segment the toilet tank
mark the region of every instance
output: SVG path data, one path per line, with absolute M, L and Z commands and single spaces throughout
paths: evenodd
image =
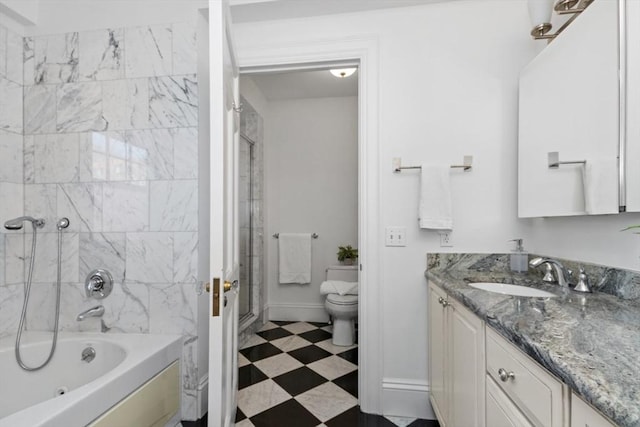
M 336 280 L 350 282 L 358 282 L 358 269 L 357 265 L 348 266 L 340 265 L 330 266 L 326 269 L 326 280 Z

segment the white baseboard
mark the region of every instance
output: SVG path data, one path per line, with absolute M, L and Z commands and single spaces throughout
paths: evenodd
M 267 320 L 296 321 L 319 322 L 328 322 L 329 318 L 323 304 L 269 304 L 264 313 L 268 315 Z
M 383 408 L 383 415 L 420 418 L 430 420 L 436 419 L 429 400 L 429 386 L 426 382 L 409 379 L 387 378 L 383 378 L 382 389 L 383 387 L 383 396 L 382 400 Z
M 208 411 L 208 374 L 205 374 L 200 380 L 197 391 L 197 411 L 198 419 L 201 419 Z

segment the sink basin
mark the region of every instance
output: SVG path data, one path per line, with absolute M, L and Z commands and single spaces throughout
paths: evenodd
M 556 295 L 546 291 L 519 285 L 496 283 L 470 283 L 469 286 L 490 292 L 514 296 L 531 297 L 556 297 Z

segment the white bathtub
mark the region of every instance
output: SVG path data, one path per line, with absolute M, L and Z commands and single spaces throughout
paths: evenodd
M 37 426 L 83 426 L 88 424 L 172 363 L 180 358 L 182 349 L 182 338 L 178 336 L 138 334 L 60 333 L 56 352 L 50 364 L 38 371 L 28 372 L 19 368 L 14 355 L 14 336 L 0 340 L 0 427 Z M 48 355 L 52 333 L 30 333 L 23 334 L 22 355 L 28 367 L 41 363 Z M 94 360 L 88 363 L 81 360 L 82 351 L 88 347 L 94 347 L 96 354 Z

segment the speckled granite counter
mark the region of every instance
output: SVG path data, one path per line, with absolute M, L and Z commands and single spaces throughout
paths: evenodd
M 640 301 L 636 298 L 626 299 L 605 293 L 579 294 L 541 281 L 541 273 L 531 269 L 528 274 L 511 273 L 509 269 L 509 255 L 467 254 L 428 254 L 426 278 L 444 289 L 452 296 L 478 315 L 490 326 L 567 384 L 573 391 L 621 426 L 640 427 Z M 534 287 L 555 293 L 558 298 L 527 298 L 507 296 L 472 288 L 467 284 L 473 282 L 494 282 L 511 283 Z M 626 285 L 599 283 L 605 281 L 595 280 L 596 287 L 621 290 L 629 295 L 637 296 L 637 290 L 630 291 Z M 621 273 L 617 277 L 627 277 L 629 286 L 636 283 L 635 273 Z

